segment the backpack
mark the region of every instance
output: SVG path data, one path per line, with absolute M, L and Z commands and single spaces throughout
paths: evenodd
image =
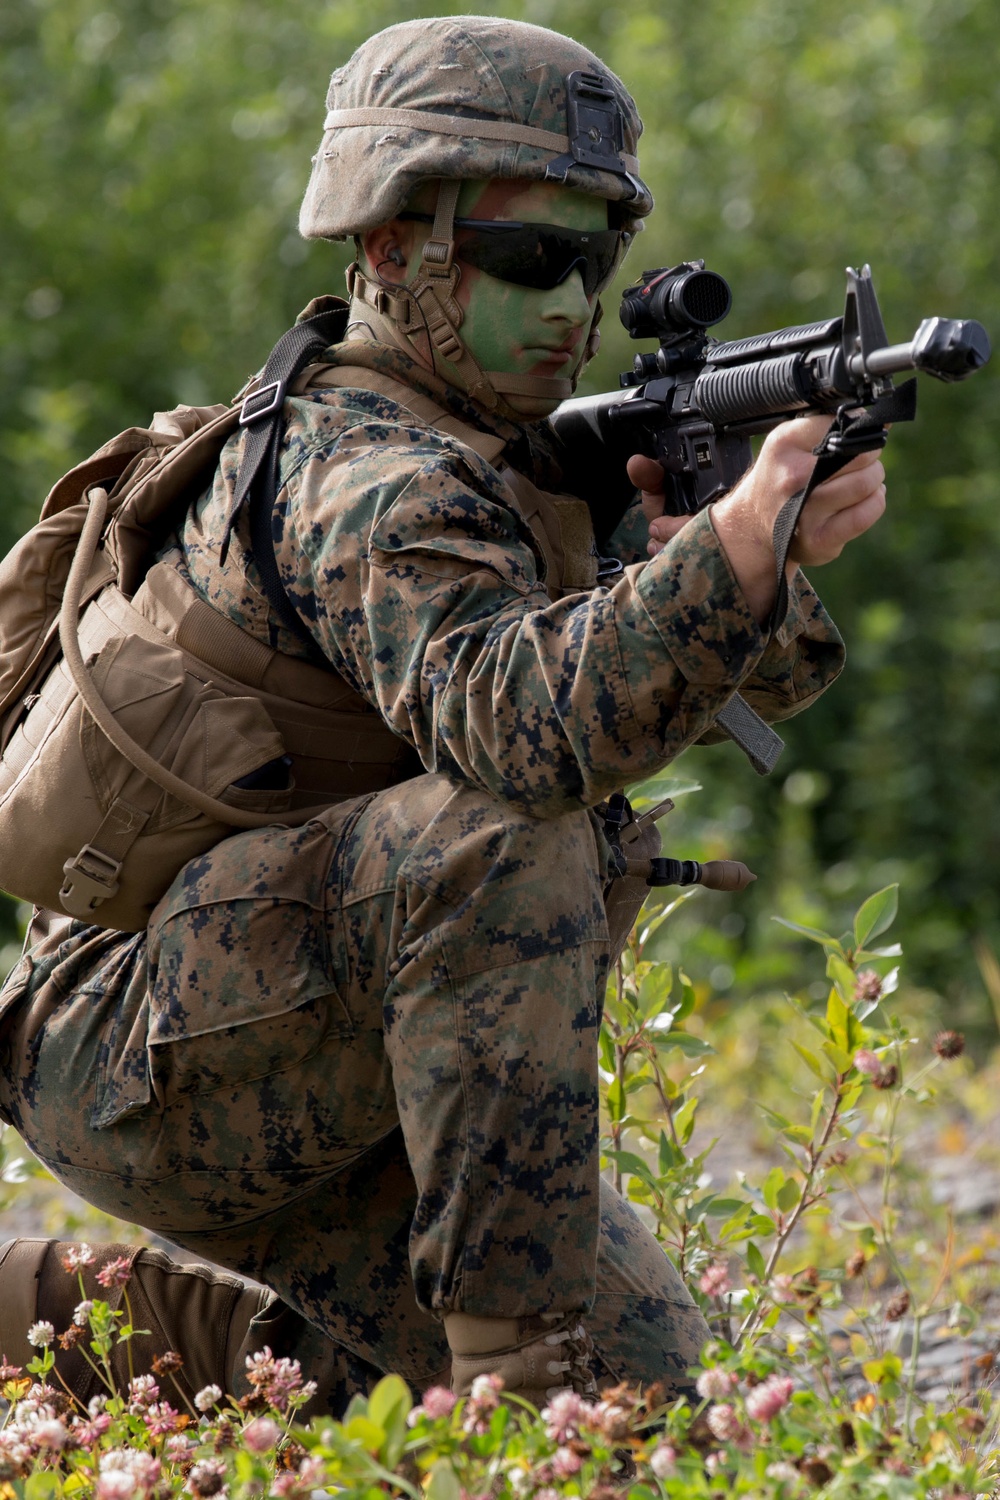
M 180 408 L 118 435 L 56 483 L 37 522 L 0 564 L 0 888 L 31 904 L 119 930 L 140 931 L 182 865 L 237 830 L 304 823 L 322 806 L 412 775 L 412 752 L 320 655 L 281 585 L 271 539 L 271 511 L 277 490 L 284 396 L 290 384 L 321 351 L 343 337 L 347 306 L 326 298 L 324 311 L 294 326 L 273 349 L 262 375 L 240 404 Z M 277 652 L 235 625 L 199 597 L 176 569 L 155 561 L 156 550 L 210 481 L 225 443 L 242 426 L 246 431 L 227 537 L 244 503 L 249 507 L 253 551 L 271 604 L 311 649 L 312 660 Z

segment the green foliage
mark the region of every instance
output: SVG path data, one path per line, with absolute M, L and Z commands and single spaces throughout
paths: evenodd
M 300 306 L 318 291 L 339 289 L 348 249 L 300 242 L 294 219 L 319 131 L 328 74 L 366 34 L 402 18 L 465 11 L 463 0 L 343 0 L 320 6 L 279 7 L 261 0 L 6 0 L 0 11 L 0 234 L 0 456 L 5 486 L 0 524 L 6 544 L 31 521 L 55 477 L 116 430 L 179 401 L 223 399 L 238 388 Z M 996 330 L 1000 308 L 991 215 L 1000 165 L 995 69 L 1000 14 L 990 0 L 870 0 L 833 8 L 816 0 L 705 0 L 697 6 L 609 5 L 603 0 L 482 0 L 483 10 L 565 29 L 591 45 L 629 82 L 644 115 L 643 167 L 659 203 L 625 273 L 699 254 L 732 281 L 736 303 L 725 332 L 732 336 L 839 312 L 845 263 L 872 262 L 891 337 L 906 338 L 924 314 L 975 315 Z M 762 879 L 747 902 L 750 924 L 715 966 L 760 968 L 762 913 L 818 866 L 830 870 L 830 897 L 855 903 L 863 890 L 904 878 L 911 895 L 904 927 L 913 973 L 975 1019 L 969 935 L 1000 943 L 994 892 L 1000 873 L 1000 824 L 993 763 L 1000 653 L 994 577 L 1000 530 L 998 385 L 991 371 L 949 390 L 924 381 L 918 425 L 892 434 L 890 518 L 816 579 L 852 650 L 848 676 L 787 732 L 789 748 L 776 779 L 759 783 L 732 748 L 692 752 L 681 770 L 709 787 L 711 812 L 677 819 L 695 854 L 733 831 Z M 635 352 L 612 314 L 604 320 L 605 349 L 587 376 L 587 389 L 611 388 Z M 738 974 L 734 993 L 753 992 Z

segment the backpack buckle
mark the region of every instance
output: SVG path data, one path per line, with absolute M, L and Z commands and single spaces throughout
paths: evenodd
M 265 417 L 280 409 L 284 401 L 286 389 L 286 380 L 275 380 L 265 385 L 261 386 L 247 395 L 242 404 L 239 420 L 239 426 L 244 427 Z M 268 404 L 256 409 L 251 409 L 252 404 L 263 397 L 269 397 Z
M 64 862 L 63 871 L 66 879 L 59 893 L 60 904 L 69 915 L 83 919 L 88 918 L 101 903 L 117 894 L 120 888 L 119 876 L 123 864 L 87 843 L 73 859 Z

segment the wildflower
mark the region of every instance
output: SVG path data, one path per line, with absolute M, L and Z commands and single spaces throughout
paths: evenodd
M 422 1400 L 423 1409 L 427 1416 L 432 1419 L 449 1416 L 454 1408 L 457 1398 L 452 1391 L 441 1386 L 433 1386 L 426 1391 Z
M 793 1276 L 784 1273 L 777 1273 L 771 1279 L 770 1286 L 772 1295 L 775 1301 L 782 1302 L 789 1301 L 794 1294 L 795 1289 Z
M 541 1415 L 550 1439 L 560 1444 L 578 1436 L 580 1419 L 587 1405 L 581 1396 L 571 1390 L 565 1390 L 557 1393 L 542 1410 Z
M 730 1404 L 720 1404 L 711 1406 L 706 1417 L 707 1424 L 713 1436 L 722 1442 L 735 1441 L 741 1429 L 741 1424 L 735 1408 Z
M 933 1044 L 933 1049 L 937 1055 L 943 1059 L 952 1059 L 962 1054 L 965 1047 L 965 1038 L 963 1034 L 952 1030 L 943 1030 L 936 1035 Z
M 86 1328 L 94 1304 L 92 1299 L 86 1299 L 77 1304 L 74 1310 L 72 1322 L 77 1326 L 82 1328 Z
M 582 1458 L 573 1449 L 566 1447 L 559 1447 L 552 1460 L 552 1470 L 555 1477 L 560 1480 L 568 1479 L 580 1471 L 582 1467 Z
M 152 1375 L 142 1375 L 134 1378 L 129 1382 L 128 1393 L 129 1410 L 131 1414 L 140 1416 L 144 1415 L 159 1398 L 160 1392 L 159 1386 Z
M 23 1371 L 22 1367 L 8 1363 L 5 1356 L 0 1356 L 0 1382 L 6 1382 L 17 1378 L 22 1375 Z
M 187 1477 L 184 1488 L 198 1500 L 205 1500 L 225 1492 L 225 1475 L 226 1471 L 224 1463 L 217 1459 L 204 1459 L 193 1465 Z
M 862 1048 L 855 1053 L 853 1061 L 855 1069 L 863 1074 L 874 1077 L 881 1071 L 881 1062 L 877 1055 L 869 1049 Z
M 204 1387 L 194 1395 L 194 1405 L 200 1412 L 206 1412 L 222 1400 L 223 1393 L 220 1387 L 214 1383 Z
M 276 1446 L 281 1436 L 281 1429 L 273 1419 L 266 1416 L 260 1416 L 251 1421 L 243 1430 L 242 1437 L 247 1448 L 252 1452 L 259 1455 L 268 1452 Z
M 463 1414 L 463 1429 L 467 1432 L 483 1433 L 488 1429 L 490 1418 L 499 1405 L 499 1394 L 502 1389 L 502 1378 L 497 1374 L 477 1376 L 473 1381 L 470 1394 L 467 1398 Z
M 708 1267 L 700 1277 L 699 1284 L 702 1293 L 708 1296 L 724 1296 L 732 1290 L 732 1286 L 726 1266 L 719 1262 Z
M 178 1372 L 183 1366 L 183 1357 L 174 1351 L 167 1350 L 161 1355 L 153 1358 L 152 1366 L 154 1373 L 161 1376 Z
M 872 969 L 864 969 L 857 972 L 855 987 L 855 1001 L 878 1001 L 882 994 L 882 981 L 879 975 Z
M 726 1453 L 717 1450 L 710 1453 L 705 1458 L 704 1465 L 707 1472 L 712 1476 L 716 1475 L 720 1470 L 724 1468 L 726 1461 Z
M 111 1426 L 112 1418 L 107 1412 L 93 1415 L 89 1421 L 78 1418 L 72 1423 L 72 1435 L 75 1443 L 81 1447 L 91 1448 L 95 1446 Z
M 896 1064 L 887 1064 L 873 1079 L 873 1085 L 880 1090 L 888 1090 L 894 1088 L 898 1081 L 898 1069 Z
M 909 1310 L 910 1302 L 909 1292 L 903 1290 L 892 1297 L 887 1304 L 885 1310 L 885 1317 L 888 1322 L 898 1321 L 904 1317 Z
M 789 1462 L 785 1460 L 780 1460 L 767 1465 L 766 1476 L 779 1483 L 795 1483 L 800 1477 L 797 1469 Z
M 674 1474 L 676 1470 L 677 1451 L 668 1443 L 662 1441 L 653 1450 L 649 1458 L 650 1467 L 657 1478 L 664 1479 Z
M 86 1329 L 72 1323 L 65 1331 L 58 1336 L 58 1343 L 65 1352 L 74 1348 L 80 1341 L 86 1337 Z
M 819 1457 L 813 1457 L 802 1460 L 801 1465 L 801 1472 L 816 1488 L 820 1488 L 829 1482 L 833 1477 L 833 1472 L 827 1463 Z
M 182 1424 L 179 1412 L 174 1409 L 168 1402 L 164 1401 L 150 1405 L 145 1415 L 145 1422 L 150 1435 L 154 1437 L 163 1436 L 177 1431 Z
M 125 1286 L 131 1278 L 131 1260 L 127 1257 L 119 1257 L 102 1266 L 96 1273 L 96 1279 L 100 1286 L 106 1289 Z
M 801 1288 L 815 1289 L 819 1284 L 819 1272 L 815 1266 L 809 1265 L 796 1274 L 801 1285 L 800 1290 L 801 1296 Z
M 38 1448 L 59 1452 L 66 1446 L 69 1435 L 67 1429 L 63 1423 L 56 1418 L 49 1418 L 36 1424 L 31 1430 L 31 1438 Z
M 27 1340 L 33 1347 L 44 1348 L 51 1344 L 55 1336 L 54 1324 L 45 1320 L 39 1320 L 31 1325 L 27 1334 Z
M 747 1413 L 755 1421 L 770 1422 L 790 1400 L 795 1383 L 790 1378 L 774 1375 L 767 1378 L 748 1395 L 746 1402 Z
M 76 1274 L 95 1261 L 95 1253 L 86 1242 L 74 1245 L 68 1245 L 59 1255 L 59 1259 L 65 1271 L 70 1274 Z
M 867 1262 L 864 1250 L 859 1247 L 850 1255 L 845 1263 L 845 1275 L 850 1279 L 855 1279 L 863 1274 Z
M 840 1167 L 845 1165 L 849 1159 L 848 1153 L 843 1148 L 838 1148 L 828 1153 L 826 1157 L 826 1166 Z
M 163 1450 L 165 1458 L 170 1462 L 176 1464 L 182 1464 L 186 1462 L 197 1445 L 196 1441 L 181 1432 L 167 1437 L 165 1441 Z
M 696 1383 L 696 1389 L 699 1396 L 707 1400 L 721 1400 L 728 1396 L 736 1384 L 736 1377 L 718 1367 L 703 1371 L 698 1377 Z
M 106 1469 L 99 1475 L 96 1487 L 96 1500 L 131 1500 L 138 1488 L 135 1479 L 131 1473 L 123 1469 Z

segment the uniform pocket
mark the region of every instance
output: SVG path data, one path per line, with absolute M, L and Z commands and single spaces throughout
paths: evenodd
M 350 1037 L 354 1028 L 336 987 L 324 913 L 304 903 L 278 899 L 242 898 L 178 914 L 159 930 L 155 961 L 150 968 L 148 1041 L 149 1073 L 154 1098 L 161 1109 L 182 1096 L 238 1087 L 255 1079 L 291 1069 L 315 1053 L 331 1037 Z

